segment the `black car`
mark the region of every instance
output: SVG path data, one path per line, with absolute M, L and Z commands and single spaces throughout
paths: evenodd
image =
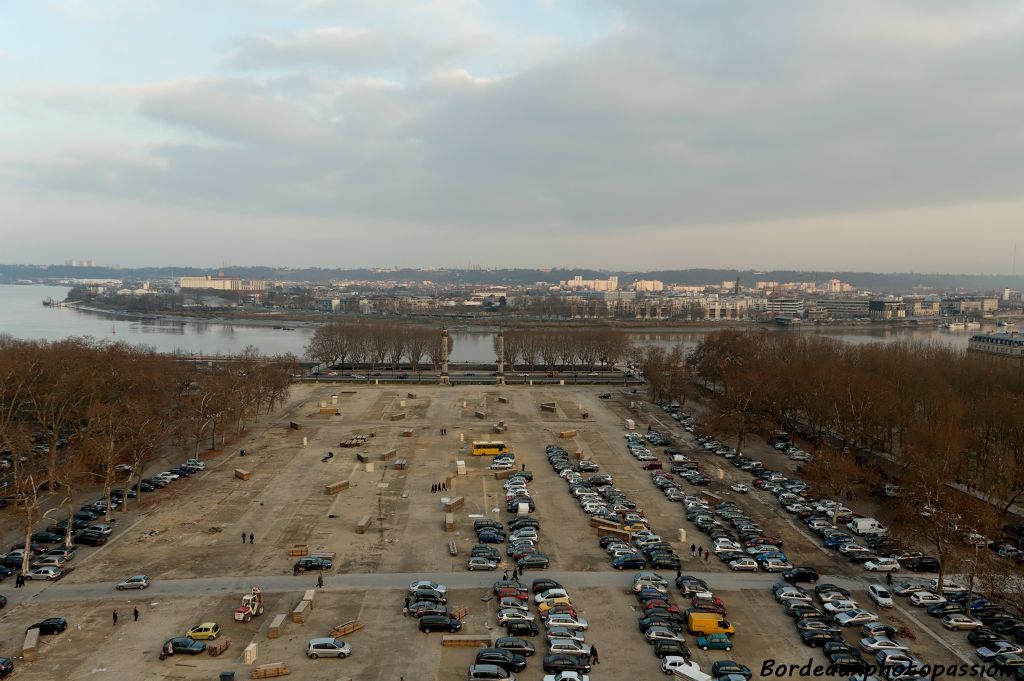
M 683 631 L 684 625 L 681 619 L 676 619 L 665 617 L 649 615 L 638 620 L 638 630 L 645 633 L 649 628 L 656 626 L 666 627 L 678 633 Z
M 158 478 L 145 478 L 141 482 L 152 487 L 159 488 L 165 487 L 169 484 L 166 479 Z
M 4 657 L 0 657 L 0 678 L 8 676 L 12 673 L 14 669 L 14 665 L 12 660 Z
M 462 626 L 462 622 L 460 620 L 446 616 L 428 615 L 419 619 L 418 627 L 423 632 L 442 631 L 455 632 L 460 630 Z
M 717 679 L 727 675 L 741 677 L 749 679 L 752 675 L 750 668 L 745 665 L 729 660 L 720 660 L 713 663 L 711 675 Z
M 801 639 L 804 644 L 811 647 L 821 647 L 828 642 L 837 641 L 841 640 L 840 634 L 835 632 L 818 630 L 802 630 L 800 634 Z
M 480 545 L 476 545 L 471 551 L 471 557 L 484 557 L 492 560 L 498 562 L 501 560 L 500 554 L 496 548 L 490 546 Z
M 1005 637 L 992 629 L 987 627 L 980 627 L 970 631 L 967 638 L 970 644 L 977 647 L 982 647 L 988 643 L 1005 640 Z
M 541 552 L 534 552 L 521 558 L 517 562 L 517 564 L 520 569 L 531 568 L 537 568 L 544 569 L 548 568 L 550 564 L 550 560 L 548 556 Z
M 66 519 L 55 523 L 48 528 L 50 532 L 61 536 L 61 542 L 67 530 L 68 523 Z M 72 520 L 72 529 L 76 531 L 88 528 L 92 524 L 84 519 L 74 518 Z M 52 542 L 55 543 L 60 543 L 60 542 Z
M 540 632 L 538 624 L 533 621 L 510 621 L 505 624 L 505 630 L 508 637 L 513 637 L 528 636 L 532 637 L 537 636 Z
M 331 559 L 313 556 L 307 556 L 299 559 L 294 565 L 295 569 L 301 572 L 315 570 L 330 570 L 333 566 Z
M 419 588 L 409 592 L 410 600 L 416 602 L 425 601 L 443 604 L 447 603 L 446 595 L 440 592 L 430 588 Z
M 530 517 L 522 516 L 509 521 L 508 525 L 510 529 L 514 531 L 526 527 L 531 527 L 536 529 L 540 529 L 540 524 L 538 520 Z
M 935 617 L 943 617 L 952 614 L 960 614 L 964 612 L 963 607 L 958 604 L 949 602 L 945 602 L 932 605 L 927 607 L 926 611 L 928 615 Z
M 915 557 L 897 560 L 902 566 L 911 571 L 916 572 L 938 572 L 940 566 L 937 558 L 926 556 Z
M 497 594 L 501 589 L 510 588 L 516 589 L 525 593 L 527 589 L 526 585 L 519 580 L 507 579 L 500 579 L 493 582 L 492 593 Z
M 32 543 L 51 544 L 62 543 L 64 540 L 64 535 L 51 532 L 37 532 L 32 534 L 30 538 Z
M 845 652 L 837 652 L 828 656 L 831 663 L 830 667 L 834 669 L 837 674 L 846 675 L 851 675 L 864 672 L 868 669 L 868 664 L 861 658 Z
M 408 608 L 410 613 L 413 617 L 436 616 L 447 616 L 449 613 L 447 606 L 434 601 L 418 601 L 410 603 Z
M 695 577 L 687 575 L 680 575 L 675 580 L 675 586 L 679 589 L 683 596 L 690 596 L 695 593 L 708 590 L 708 586 L 705 581 Z
M 0 565 L 0 581 L 2 581 L 16 572 L 16 569 L 9 567 L 5 565 Z
M 690 658 L 691 654 L 685 643 L 673 640 L 656 640 L 654 644 L 654 653 L 660 660 L 667 656 L 676 656 L 686 658 Z
M 160 659 L 164 659 L 166 656 L 176 654 L 185 654 L 194 655 L 201 654 L 206 648 L 206 644 L 200 641 L 196 641 L 187 637 L 177 637 L 168 640 L 163 644 L 160 654 Z
M 535 648 L 532 643 L 521 638 L 510 636 L 497 638 L 492 647 L 505 650 L 524 656 L 531 656 L 535 654 Z
M 39 635 L 53 635 L 61 633 L 67 628 L 67 621 L 63 618 L 47 618 L 27 628 L 26 632 L 32 629 L 39 629 Z
M 811 583 L 817 583 L 820 577 L 819 573 L 815 568 L 802 566 L 798 566 L 790 569 L 783 572 L 783 579 L 788 582 L 795 585 L 802 582 Z
M 99 533 L 84 530 L 73 535 L 72 540 L 74 544 L 80 544 L 90 546 L 100 546 L 106 543 L 107 537 Z
M 671 553 L 654 553 L 650 558 L 651 566 L 656 569 L 673 569 L 679 567 L 681 563 L 678 555 Z
M 531 585 L 531 590 L 533 594 L 538 594 L 551 589 L 556 589 L 563 588 L 562 584 L 552 579 L 544 578 L 534 579 Z
M 823 647 L 823 651 L 826 656 L 830 656 L 836 653 L 844 653 L 858 657 L 862 657 L 862 652 L 858 649 L 850 646 L 844 642 L 828 642 Z
M 544 671 L 550 674 L 554 674 L 564 671 L 572 671 L 584 674 L 591 672 L 591 665 L 589 656 L 584 655 L 576 656 L 563 654 L 547 655 L 543 660 L 543 667 Z
M 495 665 L 511 672 L 519 672 L 526 668 L 527 661 L 524 656 L 502 648 L 485 648 L 478 651 L 475 662 L 477 664 L 488 664 Z

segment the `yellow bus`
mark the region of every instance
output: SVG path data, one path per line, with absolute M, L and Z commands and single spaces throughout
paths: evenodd
M 495 455 L 507 453 L 509 450 L 504 442 L 474 441 L 472 447 L 472 453 L 474 456 L 487 455 Z

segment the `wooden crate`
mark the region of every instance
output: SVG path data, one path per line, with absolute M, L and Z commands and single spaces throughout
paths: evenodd
M 455 497 L 449 500 L 445 505 L 445 512 L 452 512 L 460 508 L 464 505 L 465 501 L 464 497 Z
M 404 420 L 406 417 L 406 412 L 401 412 L 390 415 L 389 418 L 392 421 Z
M 498 396 L 496 400 L 500 403 L 509 403 L 509 398 L 502 396 Z
M 596 526 L 596 531 L 599 536 L 608 535 L 619 537 L 628 542 L 630 539 L 630 533 L 624 530 L 606 526 Z
M 250 479 L 251 475 L 250 471 L 243 469 L 234 469 L 234 476 L 239 479 L 244 481 Z
M 288 549 L 287 555 L 291 557 L 301 557 L 309 555 L 309 550 L 307 545 L 296 545 Z
M 254 641 L 247 645 L 243 652 L 243 656 L 244 664 L 254 664 L 258 653 L 258 644 Z
M 483 410 L 477 410 L 474 412 L 476 417 L 482 419 L 486 418 L 487 414 L 487 412 Z
M 388 461 L 392 460 L 396 457 L 397 453 L 397 449 L 391 449 L 381 454 L 381 461 Z
M 350 484 L 350 480 L 342 480 L 329 484 L 325 486 L 325 494 L 329 495 L 338 493 L 338 492 L 349 488 Z
M 406 429 L 402 431 L 401 436 L 404 437 L 412 437 L 414 432 L 412 429 Z
M 557 410 L 556 403 L 542 403 L 540 406 L 543 411 L 554 412 Z
M 396 459 L 393 464 L 393 468 L 396 470 L 405 470 L 407 466 L 407 460 L 403 458 L 399 459 Z
M 280 637 L 280 630 L 286 618 L 286 614 L 277 614 L 271 621 L 268 627 L 267 636 L 270 639 L 274 639 Z
M 297 422 L 293 421 L 289 421 L 289 428 L 295 430 L 301 429 L 301 425 Z
M 468 615 L 468 607 L 463 606 L 455 609 L 452 611 L 451 616 L 452 618 L 460 620 L 464 620 Z
M 497 480 L 502 480 L 507 478 L 518 471 L 514 469 L 508 469 L 506 470 L 500 470 L 494 472 L 494 478 Z
M 560 432 L 559 437 L 563 439 L 569 439 L 574 438 L 578 436 L 578 430 L 568 430 Z
M 444 519 L 445 527 L 445 531 L 449 532 L 454 531 L 455 526 L 454 513 L 446 513 Z
M 316 589 L 309 589 L 305 591 L 302 600 L 304 602 L 309 602 L 309 609 L 312 610 L 314 606 L 313 604 L 314 598 L 315 600 Z
M 491 645 L 491 638 L 490 634 L 447 634 L 442 637 L 442 646 L 449 647 L 487 647 Z
M 230 638 L 224 637 L 207 643 L 207 651 L 210 656 L 219 656 L 230 647 Z
M 455 556 L 458 555 L 458 549 L 455 541 L 451 539 L 448 543 L 448 549 L 451 556 Z
M 358 534 L 365 534 L 371 522 L 371 516 L 368 515 L 363 517 L 356 523 L 355 532 Z
M 350 634 L 363 628 L 364 626 L 362 623 L 356 620 L 351 620 L 332 628 L 329 635 L 333 638 L 338 638 Z
M 288 675 L 291 673 L 283 662 L 277 662 L 257 666 L 250 672 L 250 679 L 257 679 L 272 678 Z
M 304 623 L 307 615 L 310 609 L 311 602 L 303 600 L 299 602 L 299 603 L 292 612 L 291 617 L 292 621 L 296 623 Z

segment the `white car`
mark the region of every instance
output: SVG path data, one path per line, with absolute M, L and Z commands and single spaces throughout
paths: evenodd
M 743 484 L 734 484 L 729 488 L 733 491 L 741 494 L 745 494 L 749 492 L 749 488 Z
M 686 678 L 690 679 L 707 677 L 707 675 L 701 673 L 699 666 L 696 662 L 690 662 L 685 658 L 679 656 L 669 655 L 664 658 L 662 662 L 661 668 L 664 674 L 669 675 L 674 675 L 678 678 Z
M 989 660 L 1000 654 L 1019 654 L 1024 652 L 1024 648 L 1018 645 L 1005 641 L 997 641 L 986 644 L 984 647 L 977 648 L 976 653 L 982 660 Z
M 749 571 L 756 572 L 758 568 L 757 562 L 750 558 L 743 558 L 730 561 L 728 565 L 731 571 Z
M 572 671 L 563 671 L 552 675 L 546 675 L 543 677 L 543 681 L 590 681 L 589 676 Z
M 205 470 L 205 462 L 195 458 L 191 458 L 186 460 L 185 465 L 189 467 L 195 468 L 199 470 Z
M 833 602 L 849 600 L 849 594 L 839 591 L 823 591 L 817 595 L 823 604 Z
M 535 603 L 539 604 L 546 600 L 563 597 L 565 598 L 569 598 L 569 594 L 565 589 L 559 588 L 553 588 L 540 593 L 536 594 L 534 598 Z
M 827 613 L 835 615 L 841 612 L 846 612 L 858 609 L 860 605 L 855 601 L 847 598 L 845 599 L 828 601 L 823 605 L 824 609 Z
M 123 464 L 119 464 L 114 468 L 118 472 L 129 473 L 133 471 L 133 466 L 129 464 L 121 463 Z
M 877 652 L 883 650 L 892 650 L 904 652 L 909 651 L 908 647 L 886 636 L 871 636 L 873 637 L 862 638 L 860 642 L 860 648 L 867 652 Z
M 557 626 L 555 627 L 549 627 L 546 632 L 545 636 L 546 640 L 567 639 L 581 643 L 585 643 L 585 637 L 581 630 L 575 629 L 570 629 L 566 627 Z
M 506 597 L 499 600 L 497 605 L 498 609 L 515 609 L 527 612 L 529 611 L 529 607 L 528 603 L 512 597 Z
M 42 567 L 32 570 L 25 575 L 25 578 L 31 580 L 54 580 L 60 577 L 62 573 L 60 568 L 50 566 L 46 567 Z
M 900 570 L 900 565 L 898 561 L 892 558 L 885 558 L 881 557 L 865 562 L 864 567 L 866 571 L 889 572 L 894 572 Z
M 837 624 L 844 627 L 861 625 L 867 622 L 876 621 L 879 619 L 877 615 L 868 611 L 858 609 L 855 610 L 839 613 L 835 618 Z
M 950 591 L 966 591 L 966 587 L 960 584 L 947 579 L 943 579 L 943 587 L 941 592 Z M 926 585 L 929 590 L 933 592 L 940 592 L 937 578 L 932 578 Z
M 946 602 L 946 598 L 933 593 L 929 591 L 922 591 L 911 594 L 910 603 L 916 607 L 920 607 L 922 608 Z
M 649 644 L 653 645 L 657 640 L 666 640 L 677 641 L 681 643 L 686 643 L 682 635 L 665 626 L 650 626 L 645 633 L 645 637 Z
M 942 622 L 943 626 L 952 631 L 969 630 L 984 626 L 981 621 L 965 614 L 957 613 L 947 615 L 942 618 Z
M 888 591 L 883 585 L 873 584 L 869 586 L 868 593 L 870 598 L 880 607 L 890 608 L 894 606 L 891 594 Z
M 67 561 L 59 556 L 51 555 L 47 555 L 36 560 L 34 564 L 36 568 L 47 567 L 51 567 L 62 568 Z
M 487 467 L 491 470 L 507 470 L 511 469 L 515 465 L 511 462 L 506 460 L 495 460 Z

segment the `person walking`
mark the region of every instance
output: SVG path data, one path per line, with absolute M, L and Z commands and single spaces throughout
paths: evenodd
M 695 544 L 691 544 L 691 555 L 692 557 L 696 557 L 696 546 Z
M 677 566 L 676 571 L 676 575 L 677 579 L 681 577 L 681 567 L 679 566 Z
M 505 569 L 503 575 L 503 580 L 508 580 L 509 578 L 509 574 L 507 569 Z
M 133 609 L 133 615 L 134 621 L 138 621 L 140 613 L 137 607 L 136 607 L 134 608 Z
M 447 491 L 446 484 L 445 482 L 442 482 L 441 489 L 443 491 Z
M 249 544 L 253 544 L 254 542 L 254 535 L 251 531 L 249 534 Z
M 597 649 L 595 645 L 591 645 L 591 656 L 593 664 L 599 664 L 599 658 Z
M 116 625 L 118 620 L 118 611 L 114 610 L 112 614 L 113 625 L 117 626 Z
M 324 585 L 324 581 L 323 577 L 322 570 L 321 571 L 318 575 L 317 582 L 317 587 L 321 589 Z
M 891 587 L 893 582 L 892 571 L 888 571 L 886 577 L 886 582 L 887 586 Z
M 245 544 L 246 542 L 246 533 L 243 531 L 241 534 L 242 539 L 242 543 Z
M 705 551 L 704 558 L 706 562 L 709 561 L 710 556 L 710 552 L 709 551 Z

